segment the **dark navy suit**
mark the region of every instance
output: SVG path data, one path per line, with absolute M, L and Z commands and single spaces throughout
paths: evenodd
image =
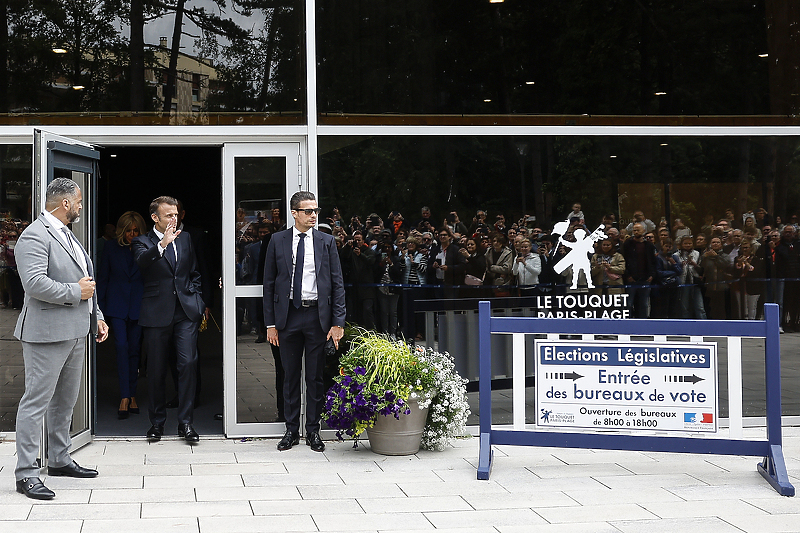
M 141 327 L 138 322 L 143 292 L 143 284 L 140 271 L 135 261 L 131 247 L 120 245 L 115 239 L 105 245 L 99 265 L 97 280 L 98 303 L 105 315 L 112 329 L 116 349 L 120 394 L 120 398 L 136 397 L 138 372 L 141 344 Z
M 177 265 L 173 247 L 167 247 L 162 256 L 157 245 L 160 239 L 152 229 L 147 235 L 136 237 L 132 243 L 135 258 L 142 275 L 144 287 L 139 323 L 144 329 L 144 345 L 148 358 L 149 411 L 151 424 L 162 427 L 166 420 L 164 381 L 168 365 L 170 343 L 174 343 L 179 377 L 178 398 L 178 424 L 191 424 L 196 384 L 197 360 L 196 350 L 198 327 L 205 307 L 201 292 L 201 281 L 196 259 L 189 234 L 181 234 L 172 243 L 177 249 Z
M 295 308 L 290 297 L 293 272 L 293 233 L 292 228 L 275 233 L 272 237 L 267 249 L 264 267 L 264 324 L 277 327 L 281 359 L 285 371 L 284 392 L 286 427 L 295 434 L 299 433 L 300 397 L 300 382 L 303 354 L 305 349 L 307 402 L 306 434 L 319 431 L 324 392 L 323 377 L 324 358 L 323 350 L 327 335 L 332 326 L 345 326 L 345 294 L 338 251 L 333 237 L 313 229 L 311 234 L 314 248 L 314 258 L 318 300 L 316 307 Z

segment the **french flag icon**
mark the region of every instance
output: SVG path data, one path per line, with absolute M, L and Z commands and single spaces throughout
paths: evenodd
M 713 423 L 713 413 L 684 413 L 684 421 L 694 423 Z

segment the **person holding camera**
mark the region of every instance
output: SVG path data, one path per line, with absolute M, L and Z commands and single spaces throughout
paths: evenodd
M 353 236 L 345 241 L 340 254 L 344 271 L 349 272 L 349 281 L 352 285 L 352 296 L 355 321 L 367 329 L 375 329 L 375 310 L 376 291 L 373 285 L 373 270 L 375 266 L 376 258 L 375 252 L 364 242 L 364 236 L 357 231 Z
M 466 273 L 466 260 L 459 251 L 459 245 L 454 242 L 454 236 L 449 227 L 445 226 L 438 231 L 440 248 L 432 250 L 429 261 L 432 260 L 432 268 L 435 274 L 436 283 L 448 287 L 463 285 Z M 454 297 L 456 291 L 449 289 L 445 289 L 445 297 Z
M 732 285 L 731 289 L 735 311 L 733 315 L 746 320 L 755 320 L 757 316 L 757 304 L 763 288 L 764 268 L 764 262 L 763 258 L 755 254 L 754 248 L 749 241 L 743 241 L 739 248 L 739 253 L 734 262 L 734 276 L 739 279 Z
M 387 286 L 393 284 L 400 284 L 402 277 L 402 260 L 391 240 L 391 235 L 387 230 L 378 246 L 378 255 L 376 259 L 375 282 L 381 285 L 377 288 L 377 295 L 379 314 L 379 324 L 381 332 L 391 335 L 397 335 L 398 320 L 397 316 L 400 288 Z

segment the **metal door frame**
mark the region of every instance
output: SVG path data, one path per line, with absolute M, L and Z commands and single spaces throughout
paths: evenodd
M 235 240 L 236 230 L 235 159 L 239 157 L 286 157 L 286 192 L 287 203 L 284 207 L 284 213 L 289 214 L 288 200 L 294 192 L 302 189 L 309 190 L 308 166 L 303 164 L 306 146 L 305 138 L 283 138 L 276 142 L 242 143 L 224 143 L 222 151 L 223 166 L 222 177 L 222 281 L 223 330 L 224 430 L 227 437 L 280 437 L 285 431 L 284 423 L 237 423 L 237 364 L 236 341 L 236 298 L 247 297 L 262 297 L 263 286 L 236 286 L 235 275 Z M 305 414 L 301 412 L 301 428 L 304 423 Z M 270 349 L 264 344 L 264 350 Z
M 33 186 L 33 213 L 37 215 L 44 210 L 47 185 L 53 180 L 56 168 L 79 172 L 90 175 L 86 183 L 81 184 L 84 201 L 88 200 L 89 208 L 84 210 L 82 224 L 86 229 L 87 240 L 82 243 L 95 264 L 97 264 L 92 236 L 96 234 L 97 206 L 97 190 L 98 168 L 100 154 L 91 144 L 53 134 L 39 129 L 34 129 Z M 86 345 L 87 349 L 84 365 L 81 391 L 76 406 L 81 405 L 86 410 L 87 427 L 72 437 L 71 450 L 76 450 L 92 442 L 94 432 L 96 404 L 96 375 L 95 370 L 96 344 L 89 334 Z M 41 454 L 42 466 L 46 466 L 48 445 L 46 423 L 46 418 L 43 424 L 43 433 Z

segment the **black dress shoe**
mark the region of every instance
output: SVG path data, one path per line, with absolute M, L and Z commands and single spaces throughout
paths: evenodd
M 17 492 L 25 494 L 29 498 L 40 500 L 52 500 L 56 494 L 45 486 L 37 476 L 33 478 L 25 478 L 16 481 L 16 488 Z
M 311 447 L 312 451 L 319 452 L 323 452 L 325 449 L 325 445 L 323 441 L 322 441 L 318 432 L 310 432 L 306 437 L 306 444 Z
M 287 429 L 283 437 L 279 442 L 277 446 L 278 451 L 283 451 L 291 449 L 293 445 L 299 444 L 299 435 Z
M 152 425 L 150 429 L 147 432 L 147 438 L 153 441 L 160 441 L 164 431 L 163 425 Z
M 174 408 L 178 408 L 179 406 L 179 401 L 177 396 L 175 397 L 174 397 L 169 401 L 165 404 L 165 408 L 171 409 Z
M 191 443 L 199 442 L 200 438 L 198 434 L 191 424 L 178 424 L 178 436 L 184 438 L 185 441 Z
M 82 467 L 72 460 L 72 463 L 61 467 L 48 466 L 48 472 L 49 476 L 62 476 L 78 478 L 91 478 L 99 476 L 97 470 L 90 469 Z

